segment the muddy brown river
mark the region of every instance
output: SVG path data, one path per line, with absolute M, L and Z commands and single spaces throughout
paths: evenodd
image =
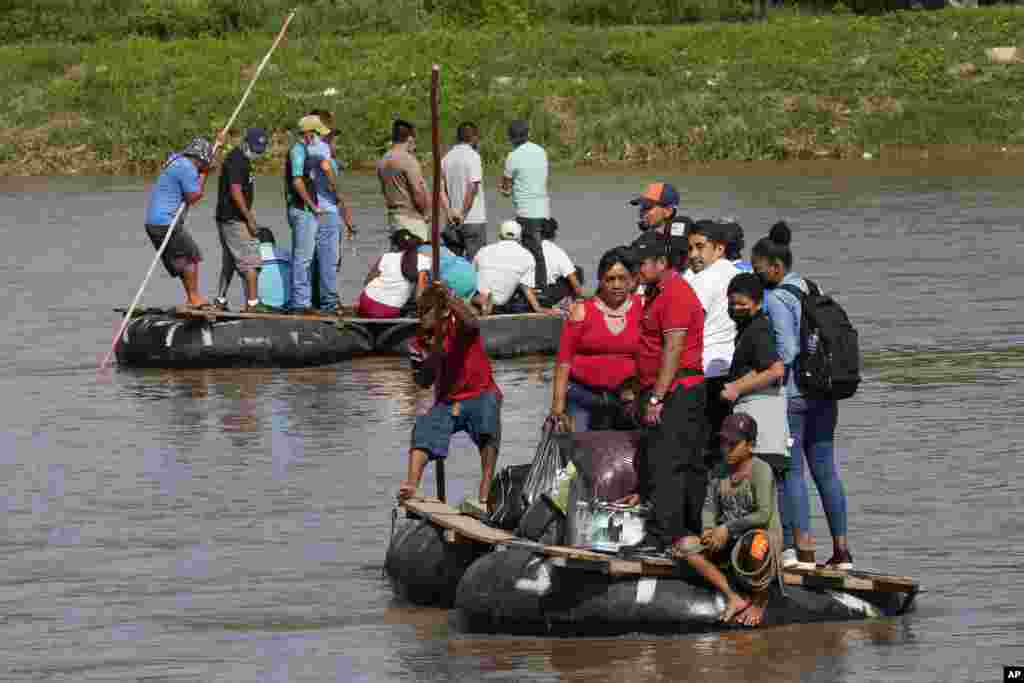
M 866 165 L 838 176 L 763 166 L 745 172 L 552 174 L 552 207 L 561 224 L 560 242 L 592 276 L 602 250 L 635 237 L 635 213 L 625 202 L 651 179 L 669 179 L 680 189 L 687 212 L 697 216 L 731 215 L 741 219 L 750 246 L 780 216 L 794 227 L 795 268 L 838 295 L 861 332 L 867 378 L 857 396 L 841 403 L 837 453 L 849 496 L 850 540 L 859 566 L 916 577 L 923 585 L 916 612 L 897 619 L 670 637 L 630 636 L 612 639 L 557 639 L 485 636 L 462 632 L 448 611 L 404 605 L 381 576 L 393 495 L 404 472 L 406 443 L 421 394 L 398 359 L 365 359 L 316 369 L 171 371 L 119 369 L 96 375 L 119 318 L 110 309 L 128 304 L 154 254 L 142 230 L 146 182 L 137 178 L 0 180 L 0 268 L 7 328 L 0 338 L 0 389 L 4 415 L 0 441 L 0 681 L 567 681 L 621 683 L 656 681 L 997 681 L 1006 664 L 1022 664 L 1024 528 L 1019 518 L 1024 487 L 1024 316 L 1019 298 L 1024 294 L 1023 172 L 992 175 L 984 164 L 893 170 Z M 550 398 L 551 357 L 496 361 L 496 375 L 505 395 L 502 465 L 530 460 Z M 350 302 L 383 241 L 381 204 L 372 177 L 345 180 L 363 232 L 343 256 L 342 298 Z M 204 252 L 203 291 L 214 288 L 220 255 L 208 197 L 189 222 Z M 449 496 L 456 499 L 474 490 L 480 466 L 469 441 L 460 436 L 448 464 Z M 257 180 L 256 215 L 288 242 L 277 178 Z M 169 305 L 181 299 L 180 286 L 158 268 L 142 304 Z M 812 491 L 812 518 L 820 557 L 829 557 L 828 532 L 817 495 Z M 487 177 L 491 239 L 510 209 Z

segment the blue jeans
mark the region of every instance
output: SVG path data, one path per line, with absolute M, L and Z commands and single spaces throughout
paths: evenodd
M 295 208 L 288 208 L 287 215 L 291 231 L 292 253 L 292 276 L 291 299 L 289 307 L 295 309 L 311 307 L 311 266 L 314 254 L 318 229 L 316 216 L 311 212 Z
M 454 415 L 454 403 L 437 402 L 429 412 L 416 418 L 411 441 L 411 448 L 425 451 L 430 459 L 447 458 L 451 437 L 457 432 L 466 432 L 477 447 L 482 448 L 489 445 L 499 448 L 501 436 L 501 400 L 495 391 L 485 391 L 476 397 L 459 401 L 458 415 Z
M 620 410 L 620 404 L 615 394 L 569 380 L 566 398 L 566 413 L 574 420 L 574 431 L 579 432 L 589 431 L 593 422 L 597 429 L 613 429 Z
M 319 309 L 326 311 L 333 311 L 337 309 L 339 301 L 337 286 L 337 264 L 340 245 L 341 218 L 337 212 L 326 212 L 320 216 L 318 228 L 316 234 L 316 248 L 318 268 L 319 288 Z
M 838 405 L 836 401 L 795 397 L 788 400 L 788 421 L 793 445 L 791 449 L 791 465 L 787 480 L 786 493 L 793 513 L 792 524 L 798 532 L 810 532 L 810 507 L 807 487 L 804 481 L 804 461 L 808 465 L 820 496 L 832 537 L 847 535 L 847 504 L 845 491 L 835 463 L 834 450 L 834 436 L 838 415 Z

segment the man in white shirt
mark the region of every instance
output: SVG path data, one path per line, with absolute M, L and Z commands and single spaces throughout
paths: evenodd
M 690 225 L 687 236 L 689 269 L 682 275 L 695 291 L 705 311 L 703 334 L 703 358 L 707 397 L 706 409 L 710 428 L 709 454 L 714 458 L 720 457 L 718 439 L 721 422 L 731 411 L 731 405 L 721 398 L 722 388 L 727 381 L 735 345 L 736 325 L 729 314 L 727 289 L 731 280 L 740 270 L 724 255 L 731 235 L 726 225 L 707 220 L 700 220 Z
M 485 315 L 494 311 L 512 313 L 526 312 L 549 313 L 558 316 L 558 312 L 541 306 L 534 291 L 536 263 L 532 254 L 521 245 L 522 228 L 516 220 L 509 220 L 502 223 L 499 229 L 499 241 L 481 248 L 474 259 L 474 265 L 478 273 L 478 293 L 483 303 L 481 307 Z
M 455 226 L 455 232 L 465 249 L 464 257 L 472 261 L 479 249 L 486 244 L 486 212 L 482 173 L 482 162 L 478 150 L 480 135 L 477 126 L 469 121 L 459 125 L 457 132 L 457 143 L 442 159 L 441 166 L 443 187 L 448 199 L 450 220 Z
M 558 227 L 557 220 L 549 218 L 541 232 L 542 240 L 542 248 L 547 270 L 547 281 L 539 293 L 538 298 L 544 306 L 554 306 L 567 297 L 582 298 L 584 294 L 582 287 L 583 273 L 582 268 L 574 264 L 567 252 L 554 242 Z
M 545 222 L 550 216 L 550 203 L 547 187 L 549 165 L 545 150 L 529 140 L 529 126 L 526 120 L 515 120 L 509 125 L 508 136 L 513 149 L 507 156 L 503 177 L 499 189 L 503 195 L 512 197 L 518 221 L 522 227 L 522 245 L 536 258 L 538 282 L 547 282 L 546 270 L 541 245 L 540 232 Z

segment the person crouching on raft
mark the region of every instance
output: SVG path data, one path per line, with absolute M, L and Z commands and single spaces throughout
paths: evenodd
M 202 199 L 207 176 L 214 159 L 214 150 L 207 138 L 195 137 L 181 152 L 170 155 L 150 191 L 145 220 L 145 231 L 158 251 L 169 229 L 173 232 L 161 256 L 165 268 L 171 277 L 180 278 L 185 290 L 187 304 L 197 306 L 208 305 L 209 301 L 198 293 L 199 283 L 198 265 L 202 260 L 201 251 L 185 226 L 188 209 Z M 176 223 L 170 225 L 183 202 L 188 207 L 181 213 Z M 218 144 L 222 145 L 227 136 L 223 130 L 217 137 Z
M 418 301 L 419 322 L 418 333 L 409 348 L 416 383 L 422 387 L 435 386 L 435 403 L 428 413 L 417 417 L 412 435 L 407 478 L 401 483 L 398 493 L 399 501 L 415 495 L 428 460 L 446 458 L 451 437 L 458 432 L 466 432 L 480 451 L 482 474 L 478 500 L 485 505 L 500 446 L 502 393 L 494 381 L 491 362 L 485 350 L 478 319 L 468 305 L 450 293 L 443 284 L 435 282 Z
M 703 532 L 700 537 L 688 536 L 676 541 L 672 549 L 673 556 L 681 557 L 726 597 L 727 604 L 719 620 L 751 626 L 760 625 L 769 597 L 768 589 L 754 593 L 749 600 L 736 592 L 717 565 L 717 561 L 729 558 L 733 547 L 748 530 L 765 529 L 769 544 L 768 552 L 781 541 L 781 526 L 772 469 L 766 462 L 754 456 L 753 450 L 757 437 L 757 423 L 749 414 L 734 413 L 723 420 L 720 436 L 720 442 L 725 461 L 716 468 L 709 480 L 702 515 Z M 704 545 L 701 552 L 686 552 L 698 544 Z

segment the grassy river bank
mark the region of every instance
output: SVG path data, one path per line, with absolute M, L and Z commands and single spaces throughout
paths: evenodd
M 880 16 L 774 14 L 768 23 L 714 22 L 685 25 L 597 27 L 538 22 L 527 18 L 504 29 L 432 24 L 416 32 L 318 36 L 306 31 L 291 34 L 274 55 L 236 125 L 264 125 L 274 130 L 271 156 L 261 162 L 260 172 L 277 172 L 296 118 L 313 106 L 333 110 L 342 133 L 339 153 L 355 168 L 370 166 L 386 142 L 390 120 L 399 114 L 418 123 L 426 141 L 430 63 L 442 64 L 442 126 L 448 143 L 459 120 L 472 119 L 482 125 L 484 159 L 494 165 L 507 151 L 503 130 L 512 117 L 529 117 L 537 139 L 559 166 L 669 164 L 692 162 L 876 157 L 905 150 L 981 150 L 1019 154 L 1024 147 L 1024 63 L 995 64 L 985 55 L 987 47 L 1024 45 L 1024 9 L 994 8 L 897 13 Z M 133 174 L 154 172 L 167 153 L 197 134 L 210 134 L 228 118 L 273 35 L 259 32 L 229 38 L 107 38 L 81 43 L 25 42 L 0 46 L 0 72 L 8 90 L 0 103 L 0 175 Z

